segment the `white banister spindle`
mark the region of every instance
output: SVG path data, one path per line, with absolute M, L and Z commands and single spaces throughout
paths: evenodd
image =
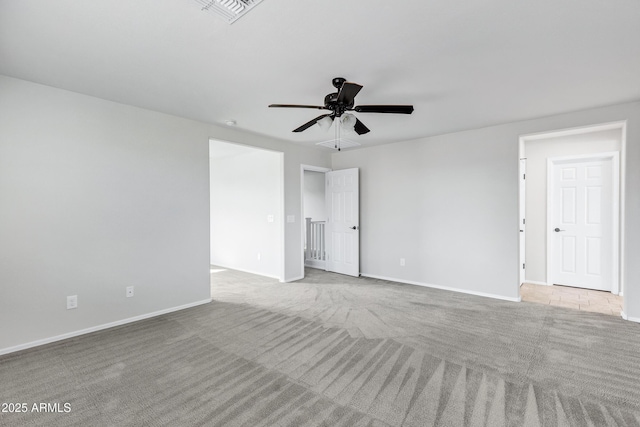
M 325 240 L 324 236 L 325 236 L 324 232 L 325 228 L 325 224 L 321 222 L 320 227 L 320 233 L 322 237 L 321 239 L 320 246 L 320 257 L 319 259 L 324 261 L 325 259 Z
M 325 230 L 325 221 L 311 221 L 311 218 L 305 218 L 306 222 L 306 235 L 305 260 L 324 261 L 325 259 L 325 238 L 324 234 Z
M 314 228 L 315 237 L 314 235 L 314 259 L 318 259 L 319 249 L 318 250 L 319 242 L 319 235 L 318 228 L 316 225 Z
M 305 259 L 310 259 L 311 257 L 311 222 L 312 218 L 305 218 L 306 222 L 306 231 L 305 252 Z

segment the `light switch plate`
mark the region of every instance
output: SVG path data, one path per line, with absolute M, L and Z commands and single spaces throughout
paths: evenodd
M 73 295 L 71 296 L 67 296 L 67 309 L 76 309 L 78 305 L 78 302 L 77 295 Z

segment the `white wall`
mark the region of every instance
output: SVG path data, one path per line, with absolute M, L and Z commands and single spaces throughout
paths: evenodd
M 295 215 L 296 222 L 285 224 L 285 279 L 291 280 L 302 276 L 301 231 L 300 164 L 313 164 L 328 167 L 331 159 L 327 153 L 237 130 L 193 121 L 7 77 L 0 75 L 0 289 L 0 354 L 87 329 L 207 300 L 209 296 L 209 201 L 208 142 L 210 137 L 284 152 L 285 214 Z M 75 310 L 65 310 L 66 295 L 78 295 L 79 307 Z M 135 298 L 124 298 L 125 286 L 135 285 Z
M 281 280 L 281 229 L 283 225 L 281 183 L 282 169 L 281 154 L 260 149 L 244 149 L 238 154 L 221 157 L 211 157 L 210 162 L 210 182 L 211 250 L 210 255 L 212 264 L 277 278 Z M 212 146 L 212 155 L 215 155 L 215 146 Z M 268 222 L 271 215 L 273 220 Z
M 285 281 L 297 280 L 303 277 L 303 253 L 301 243 L 303 238 L 301 221 L 305 221 L 302 215 L 301 188 L 301 179 L 300 175 L 301 165 L 312 165 L 330 169 L 331 159 L 329 151 L 319 150 L 314 147 L 307 147 L 267 138 L 263 136 L 228 127 L 218 127 L 211 125 L 209 128 L 210 136 L 218 140 L 233 142 L 276 151 L 284 152 L 284 180 L 285 186 L 284 191 L 285 217 L 294 216 L 295 222 L 285 222 L 284 226 L 285 242 Z
M 2 295 L 0 299 L 0 349 L 200 301 L 210 298 L 208 268 L 208 172 L 207 127 L 182 119 L 17 80 L 0 78 L 0 268 Z M 78 295 L 78 309 L 66 310 L 67 295 Z M 135 298 L 125 298 L 125 286 L 135 286 Z
M 557 157 L 584 154 L 620 151 L 622 135 L 621 129 L 615 129 L 583 134 L 528 141 L 525 144 L 526 170 L 525 189 L 526 199 L 526 268 L 526 280 L 544 283 L 546 279 L 546 259 L 547 181 L 547 159 L 551 157 Z
M 630 103 L 445 135 L 333 154 L 333 169 L 356 167 L 361 168 L 361 270 L 364 274 L 453 288 L 467 292 L 484 293 L 506 298 L 518 298 L 518 229 L 518 139 L 522 135 L 623 120 L 627 120 L 626 179 L 626 227 L 625 246 L 627 261 L 623 272 L 625 279 L 625 312 L 629 317 L 640 321 L 640 263 L 634 261 L 640 258 L 640 168 L 634 166 L 640 164 L 640 102 Z M 401 257 L 407 259 L 405 268 L 398 265 Z
M 304 172 L 304 193 L 303 197 L 304 209 L 304 217 L 310 217 L 314 221 L 326 221 L 325 196 L 325 173 L 306 170 Z
M 360 167 L 360 224 L 361 272 L 365 275 L 404 280 L 509 298 L 517 298 L 517 288 L 513 283 L 516 279 L 517 239 L 503 231 L 517 212 L 517 182 L 502 177 L 508 176 L 517 177 L 517 144 L 510 144 L 500 131 L 485 129 L 476 131 L 460 133 L 333 154 L 333 166 L 334 170 L 352 167 Z M 504 197 L 507 193 L 514 192 L 513 200 Z M 400 258 L 405 258 L 406 266 L 400 266 Z

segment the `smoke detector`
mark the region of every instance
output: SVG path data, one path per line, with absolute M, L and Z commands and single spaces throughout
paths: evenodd
M 244 15 L 258 4 L 262 2 L 262 0 L 194 0 L 203 7 L 200 9 L 207 12 L 211 12 L 222 18 L 230 24 L 231 24 Z

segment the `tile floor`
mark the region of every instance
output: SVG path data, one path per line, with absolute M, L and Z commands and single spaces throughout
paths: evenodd
M 581 310 L 619 316 L 622 310 L 622 297 L 606 292 L 557 285 L 549 286 L 524 283 L 521 287 L 521 296 L 523 301 L 554 305 Z

